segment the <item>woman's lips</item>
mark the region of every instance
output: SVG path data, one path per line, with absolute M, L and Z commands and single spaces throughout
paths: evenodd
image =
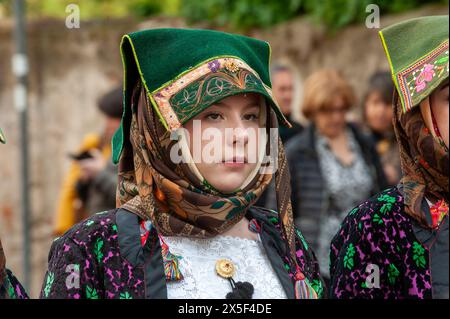
M 224 162 L 223 165 L 227 167 L 234 168 L 240 168 L 245 166 L 247 164 L 245 163 L 240 163 L 228 162 Z
M 223 165 L 227 167 L 230 167 L 237 168 L 245 166 L 247 164 L 247 160 L 243 157 L 234 157 L 233 159 L 225 160 L 223 161 Z

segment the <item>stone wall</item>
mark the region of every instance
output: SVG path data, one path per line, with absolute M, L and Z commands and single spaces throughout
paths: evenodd
M 171 26 L 183 28 L 184 24 L 181 20 L 157 18 L 140 24 L 130 20 L 115 20 L 82 22 L 80 29 L 66 29 L 63 21 L 50 20 L 30 22 L 28 26 L 28 48 L 30 63 L 29 93 L 31 197 L 32 201 L 31 236 L 32 283 L 30 290 L 33 297 L 38 296 L 46 265 L 48 252 L 52 239 L 52 226 L 61 180 L 70 163 L 67 154 L 75 149 L 84 134 L 98 130 L 100 126 L 96 100 L 104 93 L 121 81 L 122 73 L 119 51 L 119 43 L 122 34 L 138 29 Z M 250 35 L 269 41 L 273 50 L 273 59 L 287 58 L 296 65 L 302 78 L 321 67 L 334 67 L 344 72 L 360 97 L 364 89 L 364 84 L 374 71 L 388 67 L 376 30 L 367 29 L 364 25 L 351 26 L 333 35 L 326 34 L 322 29 L 304 19 L 297 19 L 268 29 L 254 31 Z M 22 239 L 20 189 L 20 164 L 18 115 L 13 106 L 13 92 L 14 78 L 11 71 L 11 58 L 14 49 L 12 30 L 12 21 L 0 21 L 0 125 L 8 138 L 8 144 L 0 147 L 1 153 L 0 178 L 2 185 L 0 189 L 0 233 L 7 256 L 9 267 L 13 269 L 19 278 L 23 278 L 22 259 Z M 411 17 L 434 14 L 447 14 L 448 7 L 429 7 L 402 15 L 381 17 L 382 27 Z

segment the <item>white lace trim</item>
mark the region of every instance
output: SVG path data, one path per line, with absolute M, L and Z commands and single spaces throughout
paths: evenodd
M 286 299 L 286 294 L 270 263 L 260 240 L 256 240 L 227 236 L 217 236 L 211 239 L 197 239 L 181 237 L 162 237 L 168 246 L 171 253 L 182 257 L 179 262 L 180 270 L 184 277 L 181 281 L 167 283 L 168 299 L 224 299 L 227 293 L 232 291 L 229 281 L 218 276 L 215 271 L 216 260 L 224 258 L 231 260 L 236 267 L 236 273 L 233 278 L 236 281 L 247 281 L 253 285 L 255 290 L 253 295 L 253 299 Z

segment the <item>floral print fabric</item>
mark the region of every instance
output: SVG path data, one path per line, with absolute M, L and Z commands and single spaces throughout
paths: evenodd
M 412 225 L 415 221 L 408 216 L 405 212 L 404 198 L 398 188 L 394 187 L 383 192 L 373 197 L 352 210 L 342 224 L 341 228 L 332 241 L 330 256 L 330 271 L 332 275 L 330 293 L 331 298 L 347 299 L 352 298 L 366 298 L 399 299 L 412 298 L 423 299 L 432 297 L 431 273 L 429 262 L 430 258 L 428 249 L 415 236 Z

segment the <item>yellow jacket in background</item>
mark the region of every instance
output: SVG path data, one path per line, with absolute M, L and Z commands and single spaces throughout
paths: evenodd
M 59 201 L 56 214 L 56 218 L 54 231 L 55 235 L 59 236 L 63 234 L 74 225 L 80 221 L 80 217 L 82 214 L 82 204 L 77 197 L 76 186 L 81 174 L 81 170 L 79 164 L 75 161 L 73 161 L 65 178 L 63 184 L 59 198 Z M 101 135 L 94 133 L 86 135 L 78 150 L 79 153 L 95 149 L 100 149 L 101 140 Z M 104 157 L 107 158 L 111 156 L 111 147 L 108 142 L 101 150 Z

